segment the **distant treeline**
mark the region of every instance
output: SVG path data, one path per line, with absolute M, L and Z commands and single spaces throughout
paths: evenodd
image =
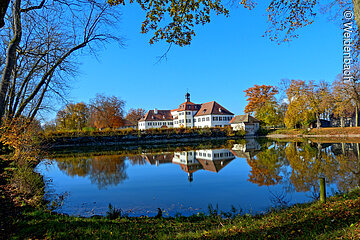
M 139 119 L 145 114 L 145 110 L 141 108 L 135 109 L 131 108 L 126 114 L 124 108 L 126 102 L 114 96 L 109 97 L 99 94 L 93 99 L 91 99 L 89 105 L 83 102 L 77 103 L 70 103 L 58 112 L 55 121 L 47 122 L 44 127 L 46 131 L 57 130 L 84 130 L 106 129 L 104 128 L 113 129 L 130 126 L 136 126 Z
M 330 120 L 331 119 L 338 119 L 341 127 L 345 127 L 344 118 L 354 118 L 354 122 L 353 126 L 359 126 L 358 114 L 360 103 L 360 83 L 355 80 L 350 80 L 344 81 L 341 75 L 331 83 L 324 81 L 317 82 L 313 81 L 293 80 L 285 79 L 280 82 L 279 86 L 260 85 L 255 85 L 245 91 L 248 103 L 245 109 L 245 113 L 249 113 L 261 121 L 263 125 L 270 126 L 285 126 L 288 128 L 306 128 L 312 126 L 320 127 L 321 123 L 320 119 Z M 353 74 L 355 79 L 359 79 L 360 75 L 360 71 L 354 71 Z

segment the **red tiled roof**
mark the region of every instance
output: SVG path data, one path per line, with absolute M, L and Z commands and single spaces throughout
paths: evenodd
M 221 105 L 214 101 L 210 102 L 201 104 L 201 108 L 200 109 L 195 115 L 196 116 L 211 115 L 209 114 L 216 115 L 234 115 L 233 113 L 229 111 L 225 108 L 221 106 Z
M 240 115 L 234 116 L 232 120 L 229 122 L 230 124 L 235 123 L 243 123 L 241 122 L 248 123 L 259 123 L 260 121 L 253 117 L 248 114 L 244 114 L 246 115 Z
M 157 110 L 157 114 L 155 114 L 154 110 L 149 110 L 145 115 L 144 117 L 139 120 L 140 121 L 163 121 L 168 120 L 166 121 L 173 120 L 173 118 L 170 110 Z
M 181 104 L 180 104 L 178 109 L 176 110 L 179 111 L 191 110 L 195 111 L 198 110 L 201 106 L 201 104 L 197 104 L 190 102 L 185 102 Z
M 231 159 L 227 159 L 221 160 L 223 159 L 213 160 L 197 159 L 200 164 L 202 165 L 203 169 L 209 171 L 218 173 L 216 172 L 218 172 L 228 164 L 234 159 L 236 158 L 234 157 Z
M 156 160 L 157 162 L 158 160 L 159 164 L 167 163 L 171 163 L 173 158 L 173 154 L 145 154 L 143 155 L 142 155 L 146 161 L 152 165 L 156 164 Z
M 188 165 L 180 163 L 181 164 L 179 164 L 182 170 L 188 173 L 193 173 L 201 169 L 202 169 L 202 165 L 198 164 L 194 164 Z

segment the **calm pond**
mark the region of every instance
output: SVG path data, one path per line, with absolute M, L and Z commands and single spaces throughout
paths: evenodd
M 79 216 L 105 215 L 110 203 L 128 216 L 156 216 L 158 207 L 162 209 L 164 216 L 173 216 L 177 214 L 190 215 L 203 212 L 207 214 L 209 204 L 224 211 L 230 211 L 232 206 L 244 213 L 258 213 L 265 212 L 274 207 L 311 201 L 319 196 L 319 177 L 325 177 L 327 182 L 327 194 L 331 195 L 339 191 L 345 191 L 358 185 L 360 181 L 359 143 L 313 143 L 309 141 L 299 142 L 276 142 L 263 139 L 245 140 L 177 147 L 166 146 L 161 148 L 109 149 L 98 149 L 87 152 L 55 152 L 37 166 L 37 171 L 43 175 L 46 183 L 46 197 L 49 201 L 63 198 L 63 204 L 54 211 Z

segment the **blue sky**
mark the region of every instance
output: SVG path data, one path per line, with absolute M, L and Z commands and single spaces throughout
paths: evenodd
M 99 92 L 109 96 L 114 95 L 126 101 L 126 109 L 132 108 L 159 109 L 173 109 L 183 102 L 185 93 L 188 88 L 192 101 L 198 103 L 216 101 L 235 114 L 242 114 L 247 103 L 244 90 L 256 84 L 276 85 L 282 78 L 310 80 L 320 80 L 333 81 L 338 73 L 342 72 L 342 31 L 340 27 L 341 19 L 337 22 L 329 22 L 326 14 L 317 17 L 315 23 L 299 31 L 300 37 L 289 43 L 279 45 L 262 36 L 267 26 L 266 6 L 259 5 L 254 9 L 250 11 L 241 7 L 235 8 L 230 8 L 230 17 L 214 16 L 209 24 L 197 27 L 196 35 L 190 46 L 182 47 L 173 47 L 168 55 L 168 60 L 157 63 L 157 57 L 163 54 L 167 48 L 166 43 L 157 43 L 149 45 L 150 34 L 140 34 L 140 28 L 144 15 L 135 3 L 122 8 L 123 13 L 118 32 L 125 39 L 126 47 L 120 48 L 115 44 L 107 45 L 106 49 L 100 52 L 97 59 L 91 56 L 81 58 L 80 73 L 71 84 L 72 89 L 69 96 L 69 100 L 75 102 L 87 102 Z

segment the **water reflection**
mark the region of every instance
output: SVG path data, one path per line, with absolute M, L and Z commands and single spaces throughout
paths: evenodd
M 126 171 L 125 156 L 111 155 L 106 155 L 104 156 L 93 156 L 89 158 L 76 157 L 62 158 L 56 160 L 59 169 L 66 173 L 67 175 L 72 176 L 88 177 L 91 181 L 92 184 L 96 184 L 99 189 L 109 186 L 113 185 L 117 185 L 122 182 L 128 178 Z M 137 164 L 141 163 L 138 160 L 136 163 Z
M 126 160 L 132 165 L 149 165 L 175 164 L 179 165 L 181 170 L 187 173 L 189 182 L 193 181 L 195 172 L 202 170 L 218 173 L 236 158 L 245 158 L 250 168 L 248 181 L 261 186 L 269 186 L 287 182 L 297 191 L 306 192 L 318 187 L 318 180 L 320 176 L 325 177 L 328 183 L 336 183 L 338 190 L 342 191 L 360 185 L 359 143 L 336 143 L 330 144 L 306 142 L 266 142 L 261 145 L 253 138 L 243 143 L 237 143 L 232 145 L 231 149 L 201 149 L 197 150 L 154 153 L 144 153 L 140 155 L 92 155 L 88 157 L 64 157 L 55 159 L 60 170 L 70 176 L 89 177 L 92 183 L 101 188 L 122 183 L 128 178 L 126 171 L 127 167 Z
M 225 143 L 223 147 L 217 148 L 208 147 L 195 149 L 178 149 L 153 152 L 138 150 L 134 153 L 127 151 L 112 152 L 111 154 L 80 153 L 54 158 L 54 162 L 62 173 L 67 176 L 89 179 L 92 185 L 96 185 L 98 189 L 106 189 L 110 187 L 126 186 L 127 192 L 122 193 L 122 198 L 139 198 L 140 200 L 147 197 L 138 193 L 146 190 L 150 193 L 149 198 L 155 199 L 159 192 L 165 196 L 180 183 L 199 184 L 199 191 L 207 191 L 210 184 L 218 183 L 217 193 L 220 197 L 226 191 L 234 191 L 233 199 L 227 199 L 227 201 L 237 201 L 242 192 L 249 193 L 245 197 L 252 198 L 255 192 L 265 187 L 278 187 L 287 193 L 309 193 L 314 197 L 318 197 L 319 187 L 319 177 L 325 177 L 327 185 L 338 191 L 344 191 L 360 185 L 360 164 L 359 157 L 360 147 L 358 143 L 316 143 L 308 141 L 296 142 L 257 141 L 256 139 L 249 139 L 245 141 Z M 180 196 L 186 190 L 190 201 L 194 201 L 206 193 L 202 192 L 197 196 L 187 188 L 175 192 Z M 248 183 L 245 188 L 242 179 Z M 211 183 L 205 184 L 207 177 Z M 40 171 L 46 176 L 46 170 Z M 153 178 L 158 181 L 151 182 Z M 223 176 L 220 172 L 226 172 Z M 220 177 L 213 179 L 215 175 Z M 243 186 L 244 190 L 238 189 Z M 108 199 L 108 204 L 112 199 Z

